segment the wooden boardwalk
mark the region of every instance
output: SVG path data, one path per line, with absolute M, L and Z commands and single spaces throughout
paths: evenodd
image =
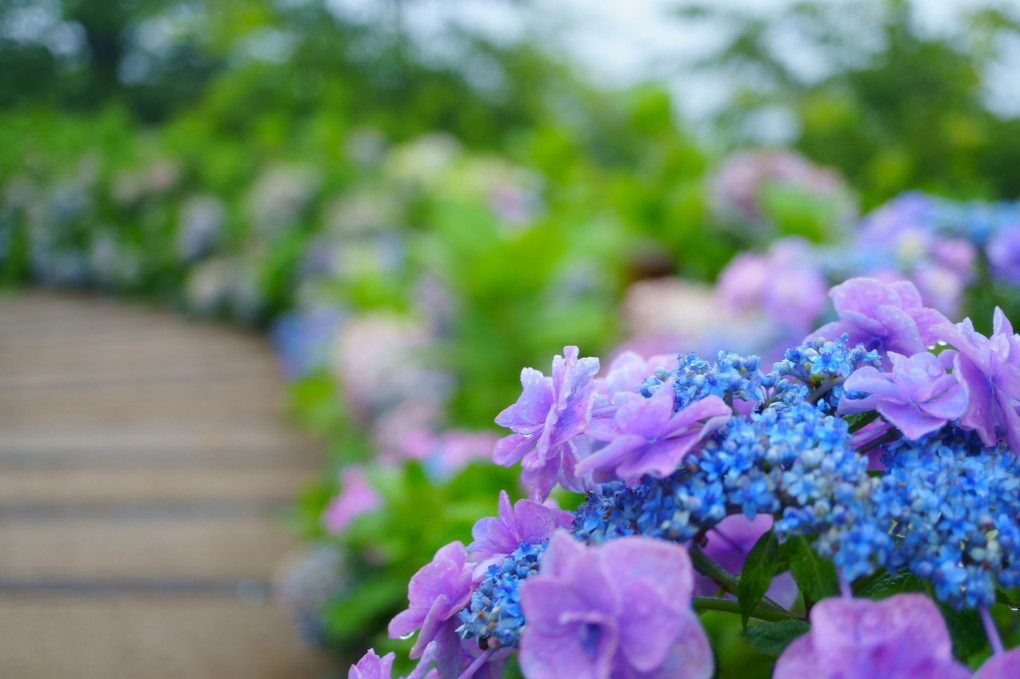
M 275 569 L 294 544 L 279 518 L 301 482 L 315 476 L 320 452 L 318 445 L 288 429 L 281 419 L 283 385 L 264 339 L 223 327 L 190 322 L 172 314 L 80 296 L 31 292 L 0 300 L 0 676 L 26 679 L 63 677 L 89 679 L 315 678 L 326 673 L 325 660 L 300 644 L 286 615 L 271 602 L 270 582 Z

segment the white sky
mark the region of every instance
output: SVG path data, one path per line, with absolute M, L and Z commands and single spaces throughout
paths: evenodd
M 526 32 L 540 35 L 543 42 L 581 65 L 595 83 L 627 86 L 650 78 L 660 80 L 674 93 L 679 108 L 686 116 L 697 119 L 718 110 L 727 99 L 728 87 L 717 79 L 684 72 L 679 66 L 711 51 L 725 42 L 727 35 L 716 27 L 668 17 L 668 12 L 679 4 L 677 0 L 532 0 L 533 14 L 540 16 L 540 26 L 524 26 L 518 13 L 499 0 L 419 0 L 409 3 L 404 18 L 407 28 L 419 38 L 419 44 L 435 47 L 445 24 L 452 21 L 497 39 L 513 40 Z M 989 104 L 1002 113 L 1020 115 L 1020 39 L 1008 46 L 1008 58 L 989 73 Z M 923 30 L 939 32 L 954 29 L 961 11 L 989 5 L 988 0 L 914 0 L 915 17 Z M 795 4 L 796 0 L 702 0 L 717 7 L 745 11 L 764 16 Z M 333 6 L 343 13 L 376 19 L 393 4 L 379 0 L 331 0 Z M 783 45 L 783 49 L 806 75 L 821 75 L 823 66 L 808 57 L 798 59 L 797 45 Z

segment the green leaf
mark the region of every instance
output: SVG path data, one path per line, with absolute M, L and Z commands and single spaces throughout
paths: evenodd
M 987 639 L 978 611 L 974 609 L 955 610 L 941 602 L 935 601 L 945 619 L 952 641 L 954 657 L 965 662 L 969 657 L 983 649 L 986 645 Z
M 877 419 L 878 415 L 877 411 L 872 410 L 859 413 L 850 414 L 843 418 L 848 425 L 848 431 L 852 434 L 857 432 L 870 423 Z
M 750 551 L 743 567 L 739 581 L 738 592 L 738 599 L 741 611 L 742 626 L 746 628 L 750 614 L 768 590 L 775 572 L 775 567 L 778 560 L 778 542 L 773 530 L 769 530 L 759 538 Z
M 819 556 L 805 537 L 796 537 L 789 540 L 789 556 L 790 570 L 796 583 L 807 599 L 813 602 L 838 594 L 839 589 L 838 580 L 835 568 L 830 561 Z
M 381 621 L 392 615 L 406 605 L 406 585 L 393 578 L 382 575 L 375 578 L 362 581 L 358 586 L 339 596 L 328 601 L 321 610 L 321 618 L 330 639 L 348 642 L 355 641 L 363 637 L 365 630 L 371 629 Z
M 925 592 L 924 584 L 915 576 L 907 570 L 902 570 L 894 573 L 884 572 L 874 578 L 855 591 L 855 596 L 875 600 L 882 599 L 905 592 Z
M 810 624 L 802 620 L 784 620 L 777 622 L 763 623 L 746 628 L 741 635 L 757 650 L 763 653 L 777 658 L 792 641 L 806 633 L 810 630 Z

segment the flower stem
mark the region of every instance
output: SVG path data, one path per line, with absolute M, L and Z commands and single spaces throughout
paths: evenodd
M 490 649 L 477 657 L 469 666 L 457 679 L 470 679 L 493 654 L 496 649 Z
M 692 601 L 694 611 L 701 611 L 712 610 L 740 614 L 741 610 L 739 602 L 734 600 L 716 597 L 704 596 L 693 596 Z M 791 619 L 798 619 L 792 614 L 784 611 L 778 612 L 759 604 L 750 613 L 750 617 L 769 622 L 776 622 Z
M 894 429 L 891 430 L 857 448 L 858 453 L 863 454 L 878 447 L 883 444 L 893 442 L 899 438 L 899 433 Z
M 723 590 L 737 597 L 739 589 L 739 580 L 727 571 L 710 557 L 696 544 L 692 544 L 689 549 L 693 565 L 698 572 L 716 582 Z M 761 609 L 779 617 L 775 619 L 784 619 L 797 617 L 783 607 L 764 595 L 755 610 Z M 730 602 L 737 605 L 736 612 L 740 613 L 738 602 Z M 706 597 L 712 600 L 716 597 Z M 725 598 L 721 601 L 730 601 Z M 728 609 L 716 609 L 720 610 L 730 610 Z
M 1004 648 L 999 634 L 989 610 L 987 607 L 979 607 L 979 613 L 990 645 L 994 653 L 998 654 L 1003 652 Z

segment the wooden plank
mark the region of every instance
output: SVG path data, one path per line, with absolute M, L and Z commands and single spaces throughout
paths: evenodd
M 90 389 L 96 386 L 115 385 L 121 384 L 155 386 L 179 383 L 201 385 L 213 382 L 232 381 L 254 382 L 267 380 L 265 372 L 245 367 L 235 368 L 218 366 L 210 368 L 199 366 L 170 373 L 162 372 L 158 363 L 150 370 L 133 374 L 115 371 L 91 375 L 68 375 L 57 373 L 24 376 L 20 378 L 0 378 L 0 391 L 38 389 L 53 390 L 76 389 Z
M 237 676 L 276 679 L 321 674 L 327 666 L 294 639 L 291 622 L 264 599 L 277 563 L 297 542 L 280 523 L 280 513 L 302 481 L 314 476 L 321 453 L 319 442 L 288 430 L 281 415 L 284 384 L 266 340 L 252 334 L 88 296 L 33 292 L 0 301 L 0 608 L 0 676 L 207 679 Z
M 0 676 L 22 679 L 52 679 L 59 676 L 80 679 L 219 679 L 235 677 L 250 679 L 287 679 L 322 676 L 331 667 L 328 659 L 305 648 L 297 638 L 288 615 L 268 602 L 247 601 L 229 597 L 188 596 L 120 596 L 97 598 L 45 595 L 5 597 L 0 622 Z
M 55 390 L 33 389 L 0 391 L 0 431 L 5 425 L 22 422 L 42 422 L 41 426 L 49 427 L 65 422 L 71 427 L 84 422 L 110 422 L 114 424 L 121 418 L 137 417 L 146 422 L 153 415 L 172 422 L 199 414 L 208 416 L 244 414 L 263 414 L 278 421 L 283 398 L 278 389 L 252 388 L 257 382 L 235 382 L 204 383 L 199 390 L 194 383 L 173 382 L 156 385 L 117 383 L 96 384 L 88 390 Z
M 284 530 L 281 524 L 271 518 L 255 516 L 251 517 L 206 518 L 201 520 L 156 518 L 142 521 L 85 518 L 78 521 L 69 517 L 51 521 L 28 521 L 0 520 L 0 579 L 29 580 L 52 579 L 126 579 L 266 580 L 271 577 L 280 559 L 295 546 L 295 539 Z
M 180 503 L 219 500 L 225 501 L 291 498 L 298 488 L 314 479 L 314 473 L 305 463 L 273 468 L 239 468 L 235 467 L 206 469 L 182 468 L 104 468 L 100 469 L 75 467 L 67 469 L 7 468 L 0 471 L 0 505 L 46 504 L 51 506 L 72 508 L 83 505 L 107 505 L 151 503 Z
M 128 450 L 187 449 L 212 454 L 219 450 L 240 448 L 285 450 L 288 446 L 300 446 L 306 439 L 283 429 L 274 421 L 260 421 L 234 427 L 216 423 L 194 426 L 183 426 L 177 422 L 145 426 L 126 425 L 113 430 L 90 426 L 45 429 L 7 426 L 0 429 L 0 456 L 7 452 L 41 452 L 66 450 L 85 455 L 95 452 Z
M 275 379 L 278 364 L 276 358 L 270 355 L 238 350 L 238 346 L 211 347 L 207 346 L 183 347 L 178 344 L 165 344 L 165 351 L 154 351 L 152 347 L 146 347 L 144 351 L 125 352 L 123 347 L 100 345 L 91 351 L 41 349 L 36 347 L 14 352 L 0 350 L 0 369 L 3 381 L 28 381 L 32 379 L 100 379 L 104 377 L 127 377 L 147 375 L 170 376 L 198 370 L 209 371 L 235 370 L 242 372 L 258 372 L 268 379 Z

